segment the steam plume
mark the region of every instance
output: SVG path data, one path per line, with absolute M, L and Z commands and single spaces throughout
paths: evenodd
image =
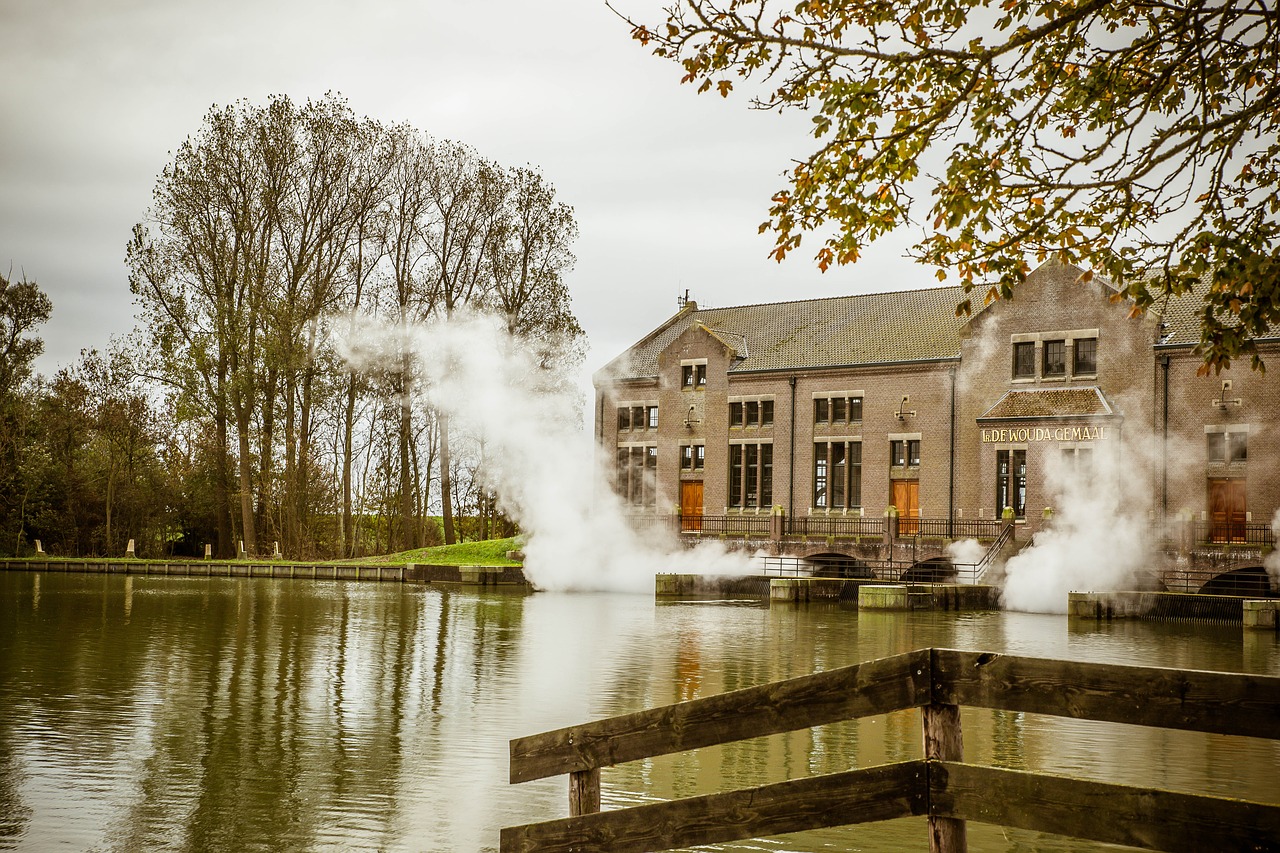
M 406 343 L 416 356 L 431 405 L 449 414 L 453 425 L 483 437 L 486 449 L 485 477 L 498 495 L 504 511 L 517 521 L 525 537 L 525 575 L 537 588 L 547 590 L 603 590 L 652 593 L 656 572 L 739 574 L 749 570 L 749 557 L 726 552 L 718 543 L 704 543 L 694 550 L 684 549 L 671 531 L 655 528 L 638 534 L 627 521 L 623 507 L 596 464 L 596 449 L 579 425 L 576 385 L 536 364 L 528 350 L 491 316 L 470 315 L 432 324 L 401 329 L 367 327 L 346 346 L 345 356 L 357 364 L 395 356 Z

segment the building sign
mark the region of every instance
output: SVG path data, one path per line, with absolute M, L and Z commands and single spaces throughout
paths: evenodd
M 982 443 L 1075 442 L 1107 440 L 1107 426 L 1066 426 L 1064 427 L 1004 428 L 980 429 Z

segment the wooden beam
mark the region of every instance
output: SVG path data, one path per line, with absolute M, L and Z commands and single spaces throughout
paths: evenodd
M 511 740 L 510 782 L 515 783 L 730 742 L 920 706 L 930 701 L 930 653 L 927 649 L 846 667 Z
M 785 782 L 754 788 L 502 829 L 500 850 L 504 853 L 594 853 L 623 853 L 672 849 L 822 828 L 922 815 L 926 812 L 927 770 L 925 761 L 913 761 Z
M 574 772 L 569 774 L 569 810 L 570 816 L 577 816 L 599 812 L 601 807 L 600 782 L 600 768 L 594 768 L 587 770 Z
M 958 818 L 1121 845 L 1180 853 L 1280 850 L 1280 806 L 1225 798 L 1179 793 L 941 761 L 930 766 L 930 805 L 933 812 Z
M 960 713 L 960 709 L 957 705 L 931 704 L 922 707 L 922 725 L 925 759 L 930 763 L 931 773 L 935 761 L 963 762 L 963 744 Z M 967 834 L 965 820 L 940 815 L 931 806 L 929 814 L 930 853 L 967 853 Z
M 1213 733 L 1280 739 L 1280 677 L 1239 673 L 1226 673 L 1040 659 L 998 654 L 935 649 L 933 653 L 933 699 L 937 702 Z

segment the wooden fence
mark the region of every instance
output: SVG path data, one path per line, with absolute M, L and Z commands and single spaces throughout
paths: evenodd
M 1280 739 L 1280 677 L 1088 663 L 940 649 L 924 649 L 884 659 L 512 740 L 510 770 L 512 784 L 569 773 L 569 818 L 502 829 L 502 853 L 545 851 L 654 851 L 913 816 L 928 816 L 930 850 L 951 853 L 966 850 L 965 821 L 972 820 L 1110 843 L 1167 851 L 1280 850 L 1280 805 L 1157 790 L 963 763 L 960 705 L 1221 734 Z M 924 759 L 604 812 L 600 811 L 600 768 L 635 760 L 917 707 L 923 714 Z

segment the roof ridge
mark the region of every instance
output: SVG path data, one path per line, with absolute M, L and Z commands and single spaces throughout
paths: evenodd
M 931 293 L 952 290 L 963 292 L 963 285 L 943 285 L 934 287 L 899 289 L 894 289 L 858 294 L 849 294 L 793 300 L 781 300 L 770 302 L 749 303 L 716 307 L 699 306 L 692 314 L 696 315 L 705 312 L 731 310 L 745 308 L 768 307 L 783 305 L 796 305 L 848 299 L 857 299 L 878 296 L 893 295 L 902 296 L 914 294 Z

